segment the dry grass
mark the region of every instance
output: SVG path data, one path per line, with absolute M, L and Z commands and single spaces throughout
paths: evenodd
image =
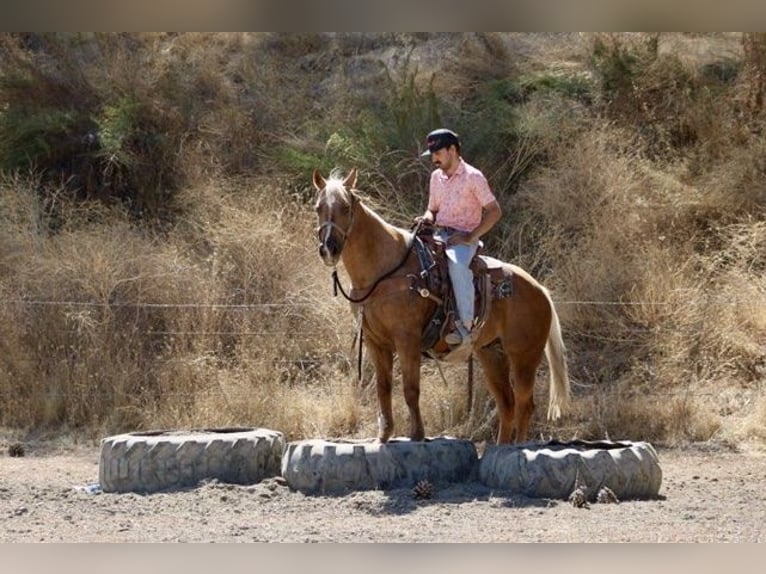
M 741 208 L 729 198 L 723 199 L 722 187 L 682 184 L 673 169 L 658 173 L 652 163 L 626 148 L 624 130 L 607 128 L 584 134 L 556 158 L 553 169 L 541 172 L 519 198 L 523 211 L 537 214 L 543 231 L 520 240 L 534 242 L 536 250 L 560 261 L 548 281 L 557 297 L 570 351 L 570 370 L 583 401 L 573 415 L 574 432 L 590 436 L 645 436 L 660 441 L 706 440 L 722 429 L 721 414 L 732 414 L 721 406 L 720 393 L 734 384 L 749 396 L 762 377 L 765 293 L 760 275 L 762 222 L 732 223 L 741 212 L 753 213 L 753 207 Z M 702 236 L 699 227 L 702 221 L 708 227 Z M 752 197 L 751 187 L 744 197 Z
M 747 417 L 740 434 L 745 439 L 754 439 L 761 442 L 766 441 L 766 398 L 761 394 L 757 399 L 750 415 Z
M 367 367 L 365 386 L 356 384 L 352 348 L 352 318 L 344 303 L 332 298 L 330 276 L 315 254 L 312 219 L 300 204 L 281 201 L 272 186 L 256 182 L 239 182 L 222 189 L 215 181 L 184 191 L 180 200 L 188 203 L 187 216 L 164 238 L 148 236 L 118 212 L 88 212 L 80 208 L 65 230 L 51 236 L 39 230 L 39 216 L 27 190 L 8 180 L 0 189 L 5 221 L 2 253 L 4 338 L 0 394 L 5 398 L 2 411 L 3 424 L 41 430 L 48 428 L 91 429 L 113 432 L 152 428 L 250 425 L 281 429 L 289 437 L 318 436 L 368 436 L 375 434 L 376 406 Z M 459 420 L 445 394 L 452 391 L 441 385 L 424 389 L 423 406 L 432 428 L 451 428 Z M 404 434 L 408 425 L 403 399 L 397 395 L 397 427 Z
M 230 198 L 236 193 L 216 195 L 217 210 L 197 196 L 197 206 L 204 210 L 204 219 L 179 224 L 178 238 L 170 241 L 150 237 L 115 213 L 95 223 L 92 215 L 51 237 L 39 232 L 35 205 L 19 206 L 28 196 L 8 182 L 2 189 L 3 205 L 16 204 L 13 224 L 5 227 L 3 267 L 3 312 L 6 325 L 2 393 L 7 399 L 3 413 L 6 424 L 38 427 L 103 425 L 109 428 L 147 427 L 176 420 L 190 421 L 199 414 L 198 425 L 254 421 L 253 413 L 273 413 L 279 423 L 279 410 L 272 407 L 284 383 L 303 384 L 310 363 L 330 377 L 335 367 L 325 367 L 323 355 L 337 354 L 340 342 L 333 309 L 314 310 L 317 293 L 305 271 L 306 230 L 289 216 L 290 205 L 276 212 L 290 221 L 281 221 L 270 208 L 264 216 L 263 202 L 271 201 L 266 190 L 259 200 L 250 195 L 242 206 Z M 188 227 L 204 228 L 204 246 L 189 241 Z M 222 399 L 230 385 L 235 390 L 233 402 Z M 287 249 L 295 255 L 284 258 Z
M 427 167 L 416 161 L 420 124 L 434 112 L 461 127 L 475 155 L 466 158 L 486 171 L 507 215 L 487 242 L 494 254 L 524 266 L 551 288 L 561 317 L 575 394 L 573 410 L 560 423 L 548 424 L 540 407 L 533 420 L 534 436 L 641 439 L 670 444 L 714 439 L 763 440 L 766 435 L 763 393 L 766 328 L 764 177 L 762 119 L 761 35 L 575 35 L 465 34 L 318 35 L 314 34 L 108 34 L 25 38 L 32 51 L 4 36 L 0 58 L 38 80 L 32 93 L 4 87 L 5 103 L 15 106 L 27 97 L 46 105 L 65 97 L 92 112 L 100 126 L 116 129 L 135 109 L 118 96 L 128 94 L 143 112 L 142 137 L 159 128 L 168 134 L 159 148 L 114 144 L 125 160 L 88 155 L 92 187 L 72 190 L 86 175 L 56 180 L 41 167 L 28 173 L 6 171 L 0 182 L 0 316 L 6 327 L 0 339 L 0 424 L 27 429 L 82 429 L 96 434 L 149 428 L 251 425 L 281 429 L 288 437 L 325 436 L 367 437 L 376 434 L 376 404 L 370 365 L 364 363 L 364 382 L 357 385 L 352 316 L 343 300 L 333 298 L 330 274 L 316 255 L 309 170 L 353 162 L 363 167 L 360 188 L 385 215 L 403 226 L 424 207 Z M 446 433 L 488 440 L 494 436 L 495 414 L 477 364 L 469 410 L 466 366 L 444 366 L 444 380 L 433 362 L 424 363 L 421 401 L 428 434 Z M 393 395 L 397 434 L 407 434 L 408 417 L 399 382 Z M 143 216 L 126 196 L 169 215 L 160 222 Z M 132 177 L 131 160 L 158 168 L 150 179 Z M 541 369 L 536 404 L 547 403 L 547 372 Z M 64 62 L 77 74 L 64 78 L 53 63 Z M 425 105 L 431 97 L 441 98 L 437 111 Z M 131 196 L 147 180 L 158 184 Z M 122 189 L 105 176 L 124 177 Z

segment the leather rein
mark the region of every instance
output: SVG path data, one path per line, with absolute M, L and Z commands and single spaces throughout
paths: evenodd
M 379 284 L 389 278 L 405 265 L 414 244 L 414 240 L 421 225 L 419 221 L 413 230 L 412 238 L 402 259 L 398 265 L 378 278 L 368 290 L 364 296 L 357 298 L 353 297 L 345 291 L 338 277 L 337 267 L 333 269 L 332 275 L 333 281 L 333 295 L 336 297 L 339 291 L 347 301 L 356 304 L 363 302 L 370 298 Z M 318 229 L 318 233 L 321 233 L 322 229 L 328 226 L 337 230 L 342 236 L 345 241 L 349 234 L 354 222 L 352 218 L 351 224 L 345 231 L 333 222 L 328 221 L 323 223 Z

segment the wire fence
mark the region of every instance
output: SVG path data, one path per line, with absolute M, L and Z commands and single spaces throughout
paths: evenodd
M 188 309 L 216 309 L 239 310 L 266 310 L 282 308 L 290 308 L 313 307 L 314 303 L 306 302 L 302 303 L 296 302 L 241 304 L 211 303 L 197 303 L 193 302 L 187 303 L 123 302 L 93 301 L 75 301 L 16 299 L 0 299 L 0 305 L 58 306 L 81 307 L 131 308 L 165 309 L 169 308 Z
M 293 301 L 250 303 L 154 302 L 120 302 L 85 300 L 58 300 L 15 298 L 0 298 L 0 307 L 20 306 L 72 308 L 123 308 L 139 310 L 154 310 L 175 309 L 183 311 L 192 310 L 234 311 L 271 314 L 278 310 L 307 309 L 315 307 L 318 303 L 307 301 Z M 281 328 L 270 329 L 266 328 L 252 329 L 204 330 L 186 329 L 182 330 L 162 329 L 133 330 L 134 334 L 151 337 L 283 337 L 294 339 L 309 339 L 327 335 L 327 330 L 314 329 L 305 322 L 297 328 L 288 330 Z M 609 307 L 660 306 L 680 305 L 678 301 L 627 301 L 605 300 L 564 300 L 553 301 L 556 306 L 598 306 Z M 745 305 L 749 308 L 766 306 L 766 293 L 763 301 L 745 300 L 729 297 L 723 294 L 703 297 L 693 302 L 708 306 L 713 305 Z M 600 341 L 624 343 L 634 340 L 630 337 L 612 338 L 599 334 L 570 330 L 570 333 L 578 337 Z M 291 365 L 298 367 L 315 365 L 316 359 L 283 359 L 266 360 L 262 363 Z M 51 331 L 62 334 L 82 334 L 82 328 L 65 329 Z M 354 336 L 353 323 L 349 321 L 348 335 L 350 347 Z M 21 361 L 38 361 L 39 359 L 16 358 Z M 621 329 L 623 336 L 632 334 Z M 635 334 L 640 335 L 643 331 L 637 330 Z
M 280 310 L 302 310 L 316 307 L 317 302 L 299 301 L 267 302 L 261 303 L 212 303 L 190 302 L 173 303 L 161 302 L 125 302 L 7 298 L 0 300 L 0 306 L 17 306 L 75 308 L 134 309 L 137 313 L 141 310 L 159 310 L 174 309 L 182 311 L 191 310 L 234 311 L 268 315 Z M 300 328 L 287 330 L 283 328 L 273 329 L 268 328 L 227 330 L 167 329 L 147 329 L 134 331 L 135 334 L 151 337 L 286 337 L 294 339 L 309 339 L 328 334 L 326 330 L 313 329 L 304 323 Z M 742 306 L 749 309 L 766 307 L 766 292 L 762 301 L 750 299 L 733 298 L 724 294 L 683 301 L 645 301 L 587 300 L 559 300 L 553 302 L 557 307 L 572 306 L 590 306 L 613 307 L 670 306 L 693 303 L 709 307 L 721 305 L 732 306 Z M 579 330 L 569 330 L 570 334 L 587 339 L 609 342 L 629 342 L 635 338 L 629 336 L 633 334 L 640 336 L 644 331 L 640 329 L 633 330 L 620 328 L 621 337 L 607 336 L 602 333 L 590 333 Z M 63 334 L 82 334 L 82 329 L 79 327 L 66 330 L 57 329 L 52 332 Z M 353 334 L 351 330 L 353 326 L 349 322 L 349 333 Z
M 173 308 L 182 309 L 221 309 L 225 310 L 266 311 L 274 309 L 291 308 L 312 308 L 318 304 L 314 301 L 291 301 L 256 303 L 208 303 L 192 302 L 170 303 L 142 301 L 136 302 L 64 300 L 31 299 L 17 298 L 0 298 L 0 305 L 60 306 L 79 307 L 132 308 L 165 309 Z M 766 306 L 766 291 L 757 293 L 764 298 L 764 302 L 756 302 L 751 298 L 734 297 L 727 293 L 722 293 L 713 295 L 703 294 L 695 299 L 691 293 L 683 300 L 666 301 L 648 300 L 606 300 L 554 299 L 554 305 L 611 306 L 650 306 L 654 305 L 663 306 L 697 302 L 701 304 L 734 305 L 747 305 Z
M 0 306 L 21 306 L 75 308 L 96 308 L 148 310 L 164 310 L 169 309 L 188 310 L 234 311 L 270 314 L 278 310 L 309 309 L 316 307 L 317 303 L 308 301 L 292 301 L 257 303 L 212 303 L 190 302 L 175 303 L 153 302 L 125 302 L 8 298 L 0 300 Z M 684 305 L 692 303 L 707 306 L 741 306 L 749 309 L 766 307 L 766 293 L 762 293 L 763 301 L 755 301 L 751 298 L 745 300 L 728 296 L 724 294 L 680 301 L 660 301 L 572 300 L 553 300 L 557 307 L 575 306 L 604 307 L 638 307 L 649 306 L 666 307 Z M 260 337 L 284 336 L 312 338 L 325 332 L 302 329 L 291 331 L 262 329 L 256 330 L 216 331 L 202 330 L 145 330 L 142 334 L 155 337 L 222 337 L 227 336 Z M 602 340 L 604 335 L 593 335 L 577 332 L 578 336 Z

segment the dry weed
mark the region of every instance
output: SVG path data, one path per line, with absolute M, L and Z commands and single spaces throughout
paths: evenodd
M 762 77 L 758 73 L 763 37 L 727 34 L 587 35 L 454 34 L 366 35 L 296 34 L 88 34 L 2 38 L 2 57 L 34 81 L 28 91 L 5 92 L 9 106 L 30 99 L 42 107 L 71 100 L 108 128 L 126 113 L 144 137 L 158 130 L 169 135 L 155 158 L 150 147 L 118 148 L 158 168 L 155 187 L 128 178 L 127 164 L 92 157 L 95 173 L 79 172 L 53 186 L 42 173 L 6 174 L 0 180 L 0 318 L 7 327 L 0 338 L 0 423 L 23 428 L 95 428 L 113 432 L 151 427 L 270 426 L 290 436 L 374 436 L 377 408 L 370 366 L 364 363 L 364 382 L 357 386 L 352 317 L 345 302 L 332 296 L 330 273 L 317 257 L 308 173 L 313 164 L 337 157 L 366 166 L 367 195 L 391 220 L 407 225 L 414 205 L 423 206 L 428 168 L 416 159 L 413 120 L 461 121 L 475 131 L 469 139 L 497 191 L 507 216 L 487 242 L 492 254 L 523 265 L 552 290 L 561 318 L 575 394 L 573 411 L 558 425 L 547 424 L 538 408 L 532 432 L 542 437 L 627 438 L 677 443 L 728 434 L 762 439 L 765 314 L 764 145 L 760 136 Z M 496 420 L 478 367 L 469 405 L 465 366 L 444 367 L 446 383 L 433 363 L 424 363 L 421 401 L 428 434 L 450 433 L 491 440 Z M 168 199 L 163 224 L 138 220 L 137 210 L 106 198 L 107 183 L 149 205 Z M 398 383 L 394 393 L 396 433 L 407 434 L 408 413 Z M 543 368 L 535 397 L 542 405 L 547 391 Z M 596 68 L 592 59 L 597 40 L 606 47 Z M 382 86 L 401 89 L 401 98 L 386 98 Z M 400 133 L 385 129 L 390 118 L 399 118 Z M 434 94 L 441 98 L 433 110 L 422 103 Z
M 741 435 L 749 439 L 755 439 L 761 441 L 766 441 L 766 398 L 761 394 L 756 401 L 752 412 L 745 422 L 741 431 Z

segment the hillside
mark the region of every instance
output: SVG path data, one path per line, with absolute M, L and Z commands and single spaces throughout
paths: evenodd
M 149 428 L 252 425 L 279 429 L 290 437 L 375 435 L 375 395 L 367 363 L 362 385 L 357 384 L 352 318 L 342 300 L 333 297 L 330 274 L 316 254 L 311 171 L 358 168 L 365 201 L 403 227 L 425 207 L 430 166 L 418 158 L 427 131 L 448 125 L 462 134 L 464 157 L 486 173 L 506 215 L 487 241 L 488 252 L 522 266 L 550 288 L 559 310 L 573 384 L 573 409 L 557 424 L 548 423 L 539 408 L 532 425 L 535 436 L 645 439 L 668 445 L 707 440 L 735 444 L 766 439 L 766 401 L 764 394 L 766 316 L 764 86 L 766 38 L 763 34 L 549 34 L 501 33 L 275 34 L 57 34 L 1 34 L 0 39 L 0 314 L 0 424 L 22 434 L 70 431 L 92 435 Z M 494 435 L 495 416 L 477 367 L 471 400 L 466 396 L 466 367 L 425 364 L 421 398 L 428 435 L 446 433 L 486 440 Z M 397 386 L 394 395 L 398 432 L 406 432 L 406 407 Z M 547 403 L 547 374 L 540 372 L 537 405 Z

